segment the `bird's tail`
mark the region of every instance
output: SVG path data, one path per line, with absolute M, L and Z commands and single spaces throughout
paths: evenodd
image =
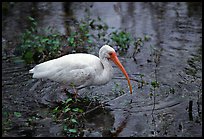
M 32 68 L 30 71 L 29 69 L 29 73 L 34 73 Z

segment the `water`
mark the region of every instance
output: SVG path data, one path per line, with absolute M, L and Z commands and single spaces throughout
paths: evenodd
M 202 90 L 201 86 L 202 78 L 201 69 L 202 33 L 202 8 L 200 3 L 176 2 L 163 3 L 155 2 L 106 2 L 102 3 L 98 2 L 66 3 L 45 3 L 35 3 L 37 10 L 35 14 L 41 21 L 40 23 L 43 28 L 50 25 L 54 27 L 63 34 L 67 32 L 66 28 L 67 24 L 72 27 L 81 19 L 88 15 L 93 18 L 100 17 L 109 27 L 108 33 L 114 30 L 120 29 L 125 30 L 137 37 L 149 36 L 150 40 L 144 43 L 137 54 L 133 55 L 136 50 L 134 46 L 130 46 L 126 55 L 118 57 L 121 61 L 131 78 L 141 80 L 139 74 L 144 74 L 143 80 L 147 83 L 141 89 L 138 82 L 132 81 L 133 89 L 133 95 L 129 94 L 126 80 L 120 79 L 114 79 L 104 86 L 88 88 L 80 90 L 80 94 L 98 98 L 102 102 L 106 101 L 106 105 L 103 110 L 99 109 L 99 113 L 93 113 L 94 117 L 87 117 L 87 121 L 85 124 L 85 136 L 117 136 L 121 137 L 156 136 L 202 136 Z M 32 87 L 39 83 L 26 73 L 30 69 L 23 66 L 18 68 L 17 64 L 9 65 L 3 62 L 3 87 L 2 91 L 3 101 L 3 110 L 14 111 L 16 110 L 14 102 L 20 105 L 17 108 L 32 112 L 32 110 L 42 104 L 46 106 L 52 105 L 51 102 L 63 99 L 65 97 L 55 93 L 54 89 L 57 90 L 59 85 L 53 82 L 46 81 L 42 86 Z M 8 48 L 9 41 L 16 37 L 16 34 L 10 35 L 13 28 L 9 29 L 8 27 L 11 23 L 15 24 L 14 29 L 19 23 L 7 17 L 3 32 L 4 44 L 3 50 L 6 50 L 11 53 L 10 49 L 16 46 L 12 45 Z M 3 134 L 3 136 L 25 136 L 21 133 L 14 133 L 21 131 L 12 129 Z M 10 16 L 18 19 L 21 10 L 17 9 L 20 5 L 16 4 L 13 9 Z M 47 136 L 51 130 L 40 132 L 41 126 L 38 130 L 32 129 L 36 133 L 28 136 Z M 115 72 L 114 77 L 123 77 L 122 73 L 114 66 Z M 151 84 L 155 80 L 159 83 L 159 87 L 154 90 Z M 60 127 L 59 125 L 59 132 L 51 136 L 63 136 L 60 132 Z M 46 126 L 55 125 L 50 119 Z M 33 87 L 33 91 L 27 91 Z M 9 68 L 16 67 L 15 70 Z M 22 119 L 22 124 L 26 123 Z M 132 103 L 129 102 L 132 98 Z

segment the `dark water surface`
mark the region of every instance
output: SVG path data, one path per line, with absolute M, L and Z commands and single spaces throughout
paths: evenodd
M 16 46 L 17 38 L 22 31 L 28 26 L 27 23 L 23 24 L 27 15 L 35 15 L 39 20 L 40 27 L 44 28 L 48 26 L 52 26 L 63 35 L 68 32 L 67 25 L 71 28 L 81 19 L 88 15 L 93 18 L 99 17 L 109 26 L 108 33 L 114 30 L 125 30 L 138 38 L 147 35 L 151 39 L 143 44 L 139 52 L 135 54 L 136 50 L 134 46 L 130 46 L 126 55 L 118 57 L 132 79 L 141 80 L 140 74 L 145 75 L 141 78 L 146 82 L 141 89 L 140 83 L 132 80 L 133 94 L 129 94 L 126 80 L 117 77 L 122 77 L 122 73 L 114 67 L 116 79 L 111 80 L 107 85 L 88 88 L 78 91 L 82 96 L 97 97 L 98 100 L 107 104 L 104 108 L 87 115 L 84 130 L 84 136 L 88 137 L 95 136 L 112 136 L 127 137 L 150 136 L 163 136 L 202 137 L 202 53 L 202 8 L 201 3 L 180 2 L 144 2 L 102 2 L 60 3 L 62 2 L 52 3 L 42 2 L 40 3 L 14 3 L 10 5 L 10 10 L 4 13 L 2 22 L 3 26 L 2 35 L 2 52 L 3 56 L 2 67 L 2 99 L 3 129 L 2 136 L 64 136 L 62 133 L 62 125 L 54 122 L 48 112 L 47 107 L 52 107 L 53 103 L 66 97 L 58 93 L 60 85 L 54 82 L 49 81 L 43 82 L 32 78 L 28 73 L 29 68 L 20 63 L 13 63 L 9 56 L 11 57 Z M 32 127 L 27 125 L 27 119 L 35 114 L 38 119 Z M 10 117 L 11 121 L 4 112 L 22 112 L 21 117 Z M 156 80 L 160 86 L 154 89 L 152 84 Z M 96 43 L 96 51 L 101 47 L 102 42 Z M 97 55 L 97 51 L 90 52 Z

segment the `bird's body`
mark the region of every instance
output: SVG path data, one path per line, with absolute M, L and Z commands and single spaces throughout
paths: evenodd
M 113 69 L 111 64 L 109 61 L 116 57 L 116 63 L 118 62 L 117 59 L 114 49 L 107 45 L 105 45 L 100 49 L 99 54 L 99 58 L 93 55 L 89 54 L 82 53 L 72 54 L 66 55 L 56 59 L 50 60 L 35 66 L 34 68 L 29 71 L 29 73 L 33 73 L 33 78 L 44 78 L 63 83 L 71 85 L 73 85 L 78 89 L 88 86 L 95 85 L 101 85 L 105 84 L 110 81 L 113 75 Z M 131 88 L 129 79 L 126 72 L 125 71 L 127 80 L 128 78 L 128 83 L 130 87 L 131 92 L 133 88 Z M 123 72 L 124 74 L 124 68 L 119 66 L 120 68 Z M 113 56 L 109 56 L 110 53 Z M 121 64 L 118 64 L 122 66 L 123 65 L 119 62 Z
M 32 78 L 45 78 L 59 82 L 61 82 L 67 84 L 73 84 L 78 88 L 80 88 L 92 85 L 101 85 L 106 83 L 111 79 L 113 74 L 112 71 L 112 67 L 108 62 L 106 70 L 103 70 L 103 66 L 99 58 L 93 55 L 89 54 L 78 53 L 76 54 L 71 54 L 52 60 L 42 63 L 38 65 L 30 71 L 34 73 Z M 101 73 L 102 74 L 97 74 L 97 72 Z M 105 71 L 108 70 L 109 72 Z

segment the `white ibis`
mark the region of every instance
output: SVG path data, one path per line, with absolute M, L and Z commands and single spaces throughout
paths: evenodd
M 132 93 L 132 87 L 127 73 L 121 63 L 117 57 L 115 50 L 111 47 L 107 45 L 105 45 L 100 48 L 99 53 L 99 58 L 95 56 L 90 54 L 80 53 L 66 55 L 59 58 L 47 61 L 43 63 L 37 65 L 32 69 L 28 72 L 33 74 L 33 78 L 44 78 L 59 82 L 65 83 L 66 84 L 73 85 L 78 89 L 93 85 L 102 85 L 108 83 L 111 79 L 113 75 L 113 69 L 111 64 L 108 60 L 112 60 L 119 68 L 123 73 L 127 79 L 131 95 Z

